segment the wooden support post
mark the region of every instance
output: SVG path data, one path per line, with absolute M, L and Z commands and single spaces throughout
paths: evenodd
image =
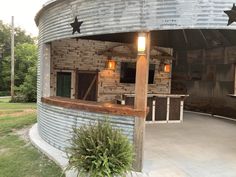
M 136 70 L 136 74 L 135 95 L 135 101 L 134 105 L 136 110 L 137 109 L 146 112 L 147 108 L 147 102 L 148 82 L 149 65 L 150 49 L 150 33 L 146 33 L 146 50 L 144 55 L 138 55 L 137 59 Z M 143 167 L 143 157 L 144 149 L 143 151 L 144 142 L 145 124 L 146 116 L 142 117 L 137 117 L 135 120 L 135 132 L 134 136 L 135 154 L 135 159 L 134 164 L 133 166 L 136 171 L 141 172 Z
M 234 70 L 235 74 L 234 81 L 235 82 L 234 87 L 234 95 L 236 95 L 236 65 L 235 63 Z
M 12 16 L 12 20 L 11 33 L 11 99 L 15 98 L 14 97 L 14 89 L 15 83 L 14 79 L 15 71 L 15 63 L 14 48 L 15 44 L 14 43 L 15 39 L 13 38 L 15 37 L 14 34 L 15 33 L 14 26 L 14 16 Z

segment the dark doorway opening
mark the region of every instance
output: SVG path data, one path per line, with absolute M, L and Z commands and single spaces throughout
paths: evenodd
M 98 72 L 96 71 L 78 71 L 77 78 L 77 99 L 89 101 L 97 101 L 97 92 Z

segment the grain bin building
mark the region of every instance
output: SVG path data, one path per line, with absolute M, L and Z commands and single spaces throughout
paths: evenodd
M 222 99 L 224 104 L 231 112 L 232 117 L 236 115 L 234 94 L 235 88 L 235 50 L 236 40 L 234 31 L 236 27 L 235 23 L 227 26 L 228 16 L 224 11 L 229 10 L 234 11 L 233 0 L 218 1 L 213 0 L 198 1 L 194 0 L 55 0 L 47 3 L 38 13 L 35 20 L 39 30 L 38 90 L 38 131 L 43 139 L 58 149 L 64 150 L 69 144 L 67 140 L 71 138 L 71 126 L 79 126 L 91 121 L 102 120 L 109 117 L 114 127 L 120 128 L 135 146 L 136 154 L 135 169 L 140 172 L 142 167 L 145 120 L 152 122 L 183 122 L 183 113 L 184 99 L 189 95 L 185 102 L 193 109 L 199 108 L 203 103 L 212 104 L 213 97 L 220 102 L 217 106 L 222 106 Z M 172 83 L 172 75 L 176 80 Z M 226 95 L 231 93 L 231 97 Z

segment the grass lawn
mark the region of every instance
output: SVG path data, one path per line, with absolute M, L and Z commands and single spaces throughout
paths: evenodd
M 19 135 L 22 130 L 23 129 L 30 126 L 36 122 L 36 104 L 29 104 L 9 103 L 9 98 L 0 98 L 0 177 L 60 177 L 62 172 L 60 168 L 56 164 L 51 161 L 45 156 L 43 155 L 36 149 L 26 140 L 20 135 Z

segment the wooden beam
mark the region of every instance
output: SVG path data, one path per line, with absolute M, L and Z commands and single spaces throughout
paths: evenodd
M 150 51 L 150 33 L 146 33 L 146 53 L 145 55 L 141 55 L 137 57 L 136 70 L 136 74 L 135 95 L 135 101 L 134 105 L 135 109 L 139 110 L 144 111 L 146 112 L 147 108 L 147 102 L 148 82 L 149 65 Z M 136 171 L 141 172 L 143 167 L 143 157 L 144 149 L 143 151 L 144 146 L 144 142 L 145 124 L 146 116 L 139 118 L 137 117 L 135 120 L 134 144 L 135 148 L 135 159 L 134 164 L 133 166 Z
M 124 57 L 133 58 L 137 56 L 137 54 L 134 48 L 132 47 L 134 46 L 126 45 L 122 44 L 121 46 L 120 44 L 115 46 L 114 46 L 105 50 L 99 51 L 96 53 L 99 55 L 111 56 Z M 116 47 L 117 48 L 119 47 L 123 47 L 127 48 L 128 52 L 129 53 L 124 53 L 115 51 Z
M 187 35 L 184 29 L 182 30 L 185 42 L 186 46 L 188 46 L 188 40 Z
M 124 53 L 113 51 L 105 51 L 107 52 L 103 52 L 103 53 L 99 55 L 109 56 L 114 57 L 122 57 L 131 58 L 135 58 L 136 56 L 137 55 L 130 52 L 128 53 Z
M 222 41 L 225 46 L 230 46 L 231 44 L 229 40 L 222 34 L 220 30 L 212 30 L 213 32 L 216 36 L 216 37 L 220 39 L 220 41 Z
M 172 57 L 173 51 L 173 49 L 169 48 L 163 48 L 155 46 L 154 46 L 150 48 L 151 52 L 153 50 L 155 50 L 161 53 L 160 57 L 161 56 L 167 56 Z M 150 55 L 152 56 L 151 53 Z
M 209 48 L 208 42 L 204 34 L 200 28 L 199 31 L 204 41 L 207 48 Z
M 154 55 L 150 55 L 151 58 L 156 58 L 160 60 L 176 60 L 174 57 L 170 56 L 166 56 Z

